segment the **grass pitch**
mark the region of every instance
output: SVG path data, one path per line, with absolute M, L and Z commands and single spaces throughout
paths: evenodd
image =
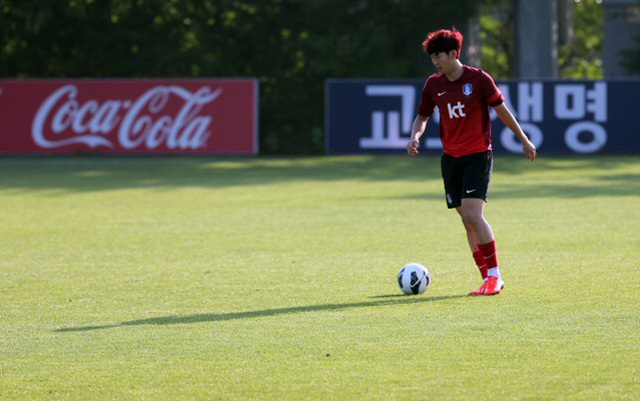
M 204 400 L 637 400 L 640 395 L 640 265 L 640 157 L 541 158 L 532 164 L 523 158 L 497 157 L 487 216 L 496 234 L 506 290 L 497 297 L 468 298 L 464 295 L 481 284 L 456 213 L 445 209 L 437 157 L 201 158 L 2 158 L 0 170 L 0 400 L 82 400 L 103 399 Z M 427 265 L 433 276 L 432 288 L 421 296 L 401 296 L 395 278 L 400 266 L 415 261 Z

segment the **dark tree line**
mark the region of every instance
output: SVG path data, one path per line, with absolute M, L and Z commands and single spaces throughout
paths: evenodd
M 416 78 L 432 72 L 432 68 L 420 51 L 420 43 L 426 33 L 434 29 L 460 24 L 475 12 L 479 2 L 470 0 L 275 0 L 0 0 L 0 26 L 2 30 L 1 75 L 6 78 L 79 77 L 257 77 L 260 83 L 260 122 L 261 150 L 265 153 L 319 153 L 323 151 L 324 79 L 331 77 L 371 77 Z

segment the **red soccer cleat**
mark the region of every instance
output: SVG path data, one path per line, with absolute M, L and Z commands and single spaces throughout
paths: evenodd
M 504 282 L 500 277 L 492 276 L 487 278 L 487 279 L 480 288 L 476 290 L 469 293 L 468 296 L 489 295 L 495 295 L 499 294 L 504 287 Z
M 491 276 L 493 277 L 488 277 L 485 290 L 484 295 L 495 295 L 499 294 L 504 287 L 504 283 L 501 277 Z
M 469 293 L 468 292 L 468 296 L 473 296 L 484 295 L 484 292 L 486 288 L 486 282 L 487 281 L 483 282 L 482 286 L 480 287 L 476 290 Z

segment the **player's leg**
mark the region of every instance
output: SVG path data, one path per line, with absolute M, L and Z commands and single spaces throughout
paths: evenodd
M 494 240 L 494 235 L 490 225 L 484 216 L 484 212 L 485 200 L 472 198 L 463 198 L 461 201 L 461 207 L 458 209 L 466 228 L 473 233 L 472 235 L 473 243 L 478 245 L 488 243 Z
M 484 256 L 478 247 L 478 243 L 476 234 L 475 230 L 471 224 L 462 219 L 466 233 L 469 246 L 474 260 L 476 264 L 483 279 L 483 283 L 487 278 L 487 266 L 485 261 Z M 462 218 L 462 208 L 459 206 L 456 210 L 460 216 Z
M 475 155 L 471 155 L 468 159 L 463 180 L 463 187 L 460 211 L 465 226 L 470 226 L 474 232 L 478 249 L 486 262 L 487 270 L 487 282 L 478 290 L 471 293 L 471 295 L 491 295 L 499 293 L 504 286 L 499 271 L 495 238 L 491 227 L 484 215 L 484 208 L 487 200 L 492 169 L 492 156 L 491 151 Z
M 486 275 L 486 280 L 482 286 L 477 290 L 470 293 L 469 295 L 491 295 L 498 294 L 502 289 L 504 285 L 499 270 L 495 239 L 490 225 L 484 217 L 483 211 L 485 202 L 481 199 L 474 199 L 466 198 L 461 201 L 462 205 L 460 210 L 465 226 L 470 226 L 475 233 L 477 243 L 478 251 L 485 263 Z
M 443 154 L 441 160 L 441 167 L 447 204 L 448 208 L 455 208 L 458 213 L 462 216 L 461 211 L 461 203 L 465 170 L 466 158 L 455 158 L 451 156 Z M 475 231 L 470 224 L 465 223 L 463 218 L 463 222 L 472 256 L 484 281 L 486 278 L 486 265 L 484 257 L 478 248 Z

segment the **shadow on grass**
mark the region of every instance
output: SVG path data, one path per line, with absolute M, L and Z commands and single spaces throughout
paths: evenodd
M 418 194 L 408 194 L 408 198 L 423 198 L 420 188 L 428 182 L 441 182 L 440 157 L 431 155 L 414 158 L 401 155 L 393 156 L 360 156 L 268 157 L 245 158 L 231 157 L 113 157 L 103 156 L 53 157 L 0 157 L 0 189 L 18 191 L 97 192 L 132 188 L 136 189 L 169 190 L 186 187 L 207 188 L 221 188 L 256 185 L 280 184 L 301 181 L 324 183 L 352 180 L 366 182 L 409 180 L 415 182 Z M 640 158 L 636 156 L 544 157 L 532 163 L 520 156 L 496 156 L 495 172 L 503 177 L 514 176 L 529 177 L 516 181 L 520 185 L 494 189 L 491 193 L 506 198 L 540 197 L 585 198 L 597 196 L 637 196 L 640 192 L 640 173 L 629 172 L 630 166 L 640 165 Z M 584 182 L 569 182 L 576 177 L 582 177 Z M 497 175 L 493 187 L 501 182 Z M 439 189 L 437 199 L 444 197 Z
M 89 192 L 131 188 L 170 189 L 190 187 L 221 188 L 254 185 L 263 185 L 302 181 L 329 182 L 354 179 L 368 181 L 407 179 L 424 180 L 440 180 L 438 159 L 421 159 L 404 156 L 377 157 L 369 156 L 337 157 L 263 157 L 249 158 L 227 157 L 119 157 L 80 156 L 76 157 L 48 157 L 0 158 L 0 168 L 4 173 L 0 178 L 0 188 L 14 190 L 55 190 L 73 192 Z
M 429 297 L 425 296 L 383 295 L 370 297 L 376 299 L 383 299 L 378 301 L 340 304 L 328 304 L 281 308 L 268 309 L 242 312 L 197 314 L 184 316 L 168 316 L 122 322 L 109 324 L 59 328 L 53 331 L 62 333 L 73 332 L 81 332 L 132 326 L 189 324 L 268 317 L 311 312 L 328 311 L 336 311 L 348 309 L 394 305 L 427 303 L 467 297 L 463 295 L 453 295 Z

